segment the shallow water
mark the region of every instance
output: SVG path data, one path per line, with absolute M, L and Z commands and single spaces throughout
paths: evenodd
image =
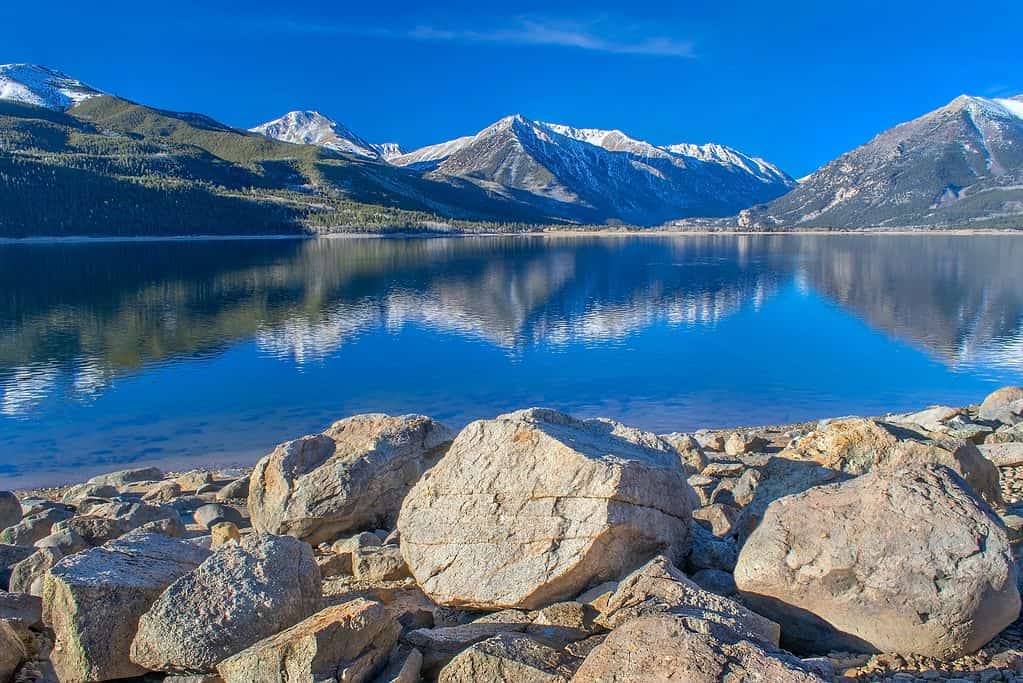
M 553 406 L 580 416 L 602 415 L 659 431 L 790 422 L 844 414 L 872 414 L 978 401 L 997 385 L 1023 382 L 1023 236 L 783 235 L 779 236 L 499 237 L 436 239 L 271 240 L 0 245 L 0 488 L 56 483 L 135 463 L 189 466 L 250 463 L 281 441 L 321 429 L 335 418 L 358 412 L 423 412 L 453 425 L 531 405 Z

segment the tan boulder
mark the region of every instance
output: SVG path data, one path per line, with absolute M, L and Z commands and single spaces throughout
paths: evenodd
M 573 657 L 544 642 L 519 633 L 507 633 L 498 635 L 473 645 L 458 655 L 439 672 L 438 683 L 498 683 L 502 682 L 529 683 L 567 683 L 580 662 Z
M 357 599 L 321 611 L 285 630 L 259 642 L 220 663 L 216 668 L 225 683 L 288 683 L 296 681 L 342 681 L 346 683 L 361 683 L 370 679 L 383 668 L 397 640 L 400 627 L 380 602 Z
M 936 464 L 950 468 L 965 479 L 982 496 L 992 504 L 1001 504 L 998 470 L 984 457 L 973 443 L 949 438 L 933 433 L 922 434 L 907 430 L 900 430 L 884 423 L 862 418 L 845 418 L 831 421 L 800 439 L 798 443 L 782 452 L 782 457 L 800 460 L 810 460 L 827 468 L 858 476 L 877 468 L 891 469 L 913 465 Z
M 980 406 L 979 411 L 979 415 L 981 419 L 990 420 L 999 418 L 1003 409 L 1017 401 L 1023 400 L 1023 387 L 1017 386 L 1005 386 L 993 392 L 986 397 Z
M 379 414 L 368 414 L 351 417 L 337 422 L 321 434 L 305 437 L 279 445 L 271 454 L 259 461 L 250 478 L 248 504 L 253 528 L 266 533 L 291 535 L 315 544 L 333 539 L 344 532 L 392 524 L 408 490 L 444 453 L 453 435 L 446 427 L 425 416 L 411 415 L 396 417 Z
M 784 641 L 798 651 L 826 652 L 832 650 L 877 651 L 919 655 L 949 660 L 977 650 L 1017 618 L 1021 605 L 1008 535 L 991 509 L 951 470 L 936 465 L 892 470 L 877 470 L 843 483 L 818 487 L 773 502 L 742 548 L 733 576 L 748 605 L 781 624 Z
M 606 683 L 612 681 L 626 683 L 718 683 L 734 681 L 738 683 L 825 683 L 823 678 L 805 668 L 799 660 L 785 653 L 742 638 L 725 628 L 708 627 L 705 622 L 693 621 L 680 614 L 666 613 L 642 617 L 627 622 L 617 628 L 591 652 L 571 679 L 572 683 Z
M 458 435 L 445 457 L 409 492 L 398 520 L 402 552 L 414 577 L 426 593 L 439 604 L 494 609 L 506 607 L 534 608 L 576 595 L 588 585 L 611 579 L 662 551 L 680 559 L 688 551 L 692 505 L 695 498 L 675 450 L 657 436 L 605 420 L 578 420 L 552 410 L 530 409 L 470 424 Z

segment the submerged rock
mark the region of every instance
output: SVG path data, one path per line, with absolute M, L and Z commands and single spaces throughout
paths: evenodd
M 552 410 L 532 409 L 470 424 L 458 435 L 445 457 L 408 493 L 398 521 L 402 552 L 418 584 L 438 604 L 495 609 L 505 607 L 535 608 L 577 594 L 588 585 L 615 577 L 661 551 L 680 559 L 688 551 L 693 495 L 676 451 L 657 436 L 605 420 L 578 420 Z
M 292 535 L 315 544 L 335 538 L 341 533 L 393 523 L 405 495 L 412 486 L 443 454 L 453 435 L 446 427 L 425 416 L 413 415 L 395 417 L 369 413 L 338 421 L 322 434 L 302 438 L 282 444 L 258 463 L 251 476 L 248 504 L 254 528 L 267 533 Z
M 321 597 L 320 576 L 309 545 L 294 538 L 251 534 L 238 543 L 229 543 L 220 547 L 199 566 L 170 585 L 139 620 L 137 633 L 131 646 L 131 661 L 150 670 L 178 673 L 211 673 L 220 662 L 263 639 L 295 624 L 314 612 Z
M 734 576 L 747 604 L 781 624 L 785 641 L 796 650 L 818 652 L 834 650 L 875 651 L 922 655 L 948 661 L 977 650 L 1018 617 L 1020 607 L 1015 568 L 1006 531 L 995 515 L 953 471 L 942 467 L 932 465 L 894 470 L 877 470 L 843 483 L 818 487 L 774 502 L 741 549 Z

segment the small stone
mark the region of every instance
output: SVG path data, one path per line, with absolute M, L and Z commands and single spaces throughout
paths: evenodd
M 194 511 L 193 518 L 197 524 L 208 530 L 212 528 L 215 524 L 222 522 L 229 522 L 241 527 L 245 521 L 242 515 L 234 508 L 230 506 L 216 503 L 210 503 L 201 506 Z
M 215 549 L 229 542 L 234 542 L 236 543 L 241 541 L 241 535 L 237 526 L 232 522 L 225 521 L 214 523 L 210 529 L 211 542 L 210 545 L 211 549 Z
M 353 555 L 352 573 L 356 580 L 368 582 L 377 582 L 401 580 L 412 576 L 398 546 L 380 546 L 358 548 Z
M 727 455 L 734 456 L 742 455 L 759 451 L 766 445 L 766 441 L 762 438 L 753 434 L 746 434 L 739 432 L 734 432 L 727 439 L 724 446 L 724 451 Z

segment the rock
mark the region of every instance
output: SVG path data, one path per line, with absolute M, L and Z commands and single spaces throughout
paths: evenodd
M 1004 426 L 1015 426 L 1023 423 L 1023 400 L 1016 400 L 994 411 L 991 416 L 991 423 L 1000 423 Z
M 739 509 L 720 503 L 715 503 L 694 510 L 692 514 L 693 519 L 704 525 L 704 527 L 710 530 L 714 536 L 723 537 L 730 536 L 740 515 Z
M 738 596 L 738 589 L 731 573 L 717 569 L 701 569 L 691 575 L 691 580 L 706 591 L 727 597 L 734 597 Z
M 604 420 L 581 421 L 551 410 L 531 409 L 470 424 L 457 436 L 446 456 L 409 492 L 398 519 L 402 552 L 418 584 L 437 604 L 495 609 L 508 606 L 534 608 L 573 596 L 588 585 L 615 577 L 660 551 L 680 558 L 688 550 L 690 517 L 694 497 L 674 450 L 656 435 Z
M 102 545 L 121 536 L 131 529 L 125 521 L 90 515 L 82 515 L 73 517 L 54 524 L 52 528 L 53 532 L 69 531 L 73 532 L 83 539 L 91 548 Z
M 48 547 L 40 549 L 14 566 L 11 571 L 10 584 L 11 591 L 29 594 L 33 596 L 42 596 L 47 572 L 65 556 L 59 548 Z
M 986 397 L 980 406 L 979 411 L 979 418 L 986 420 L 994 420 L 1001 416 L 1004 408 L 1017 401 L 1023 400 L 1023 387 L 1017 386 L 1005 386 L 993 392 Z
M 913 413 L 892 416 L 885 419 L 900 424 L 915 424 L 929 431 L 941 431 L 945 429 L 947 423 L 954 418 L 964 414 L 964 409 L 945 406 L 934 406 L 927 409 Z
M 745 469 L 745 465 L 739 462 L 713 461 L 708 464 L 701 472 L 702 476 L 719 478 L 722 477 L 735 477 L 740 475 Z
M 525 630 L 526 634 L 561 646 L 588 638 L 601 630 L 595 621 L 599 613 L 592 605 L 576 601 L 567 601 L 549 605 L 531 615 L 532 620 Z
M 133 534 L 107 544 L 61 559 L 46 575 L 43 600 L 45 621 L 55 631 L 56 643 L 51 659 L 62 683 L 106 680 L 140 675 L 147 670 L 129 661 L 129 649 L 140 617 L 168 585 L 197 566 L 208 555 L 205 551 L 185 542 L 154 534 Z
M 725 444 L 725 437 L 719 433 L 706 430 L 699 430 L 693 434 L 695 439 L 703 449 L 712 451 L 723 452 Z
M 719 538 L 714 536 L 708 528 L 696 523 L 693 527 L 693 540 L 691 550 L 686 560 L 686 567 L 691 573 L 703 569 L 718 569 L 730 572 L 734 569 L 738 555 L 738 548 L 733 538 Z
M 50 507 L 26 516 L 17 523 L 0 532 L 0 544 L 31 546 L 36 542 L 49 535 L 54 524 L 60 521 L 71 517 L 74 513 L 62 507 Z
M 7 544 L 0 544 L 0 589 L 5 590 L 8 588 L 12 571 L 15 565 L 32 555 L 37 550 L 32 546 L 19 546 Z
M 164 519 L 170 519 L 180 522 L 180 516 L 174 508 L 166 505 L 156 505 L 145 503 L 111 502 L 90 507 L 88 515 L 101 517 L 121 522 L 128 529 L 134 529 L 148 523 Z
M 766 445 L 766 441 L 762 438 L 753 434 L 737 432 L 733 432 L 724 443 L 724 451 L 727 455 L 736 456 L 760 451 Z
M 751 468 L 743 472 L 742 474 L 731 488 L 732 498 L 736 505 L 745 506 L 751 503 L 755 496 L 757 487 L 762 477 L 760 470 Z
M 508 633 L 498 635 L 475 644 L 459 654 L 441 670 L 437 683 L 480 683 L 510 681 L 518 683 L 568 683 L 579 663 L 576 659 L 545 643 L 519 633 Z
M 120 495 L 118 489 L 108 484 L 98 484 L 84 483 L 73 486 L 65 492 L 61 499 L 62 502 L 69 505 L 77 506 L 87 498 L 107 499 Z
M 229 542 L 241 542 L 241 535 L 237 525 L 232 522 L 225 521 L 213 524 L 210 529 L 211 533 L 211 548 L 215 549 Z
M 245 520 L 239 511 L 232 507 L 225 505 L 214 503 L 209 503 L 201 506 L 194 511 L 193 516 L 196 523 L 208 530 L 212 528 L 212 526 L 221 522 L 230 522 L 237 526 L 241 526 L 245 524 Z
M 0 682 L 6 683 L 14 681 L 14 676 L 21 664 L 29 658 L 30 654 L 15 630 L 0 621 Z
M 223 486 L 217 482 L 211 482 L 200 487 L 195 491 L 195 495 L 201 497 L 209 495 L 215 495 Z
M 381 603 L 360 599 L 328 608 L 275 635 L 261 641 L 220 663 L 217 669 L 226 683 L 290 683 L 296 681 L 339 681 L 358 683 L 368 680 L 383 668 L 401 629 Z
M 160 480 L 164 477 L 163 472 L 159 468 L 153 467 L 143 467 L 122 470 L 89 479 L 87 483 L 97 485 L 108 485 L 119 488 L 135 483 Z
M 377 547 L 381 545 L 379 537 L 375 534 L 367 532 L 362 532 L 351 537 L 339 539 L 331 545 L 331 552 L 336 554 L 337 559 L 335 561 L 339 573 L 351 574 L 354 570 L 354 559 L 357 552 L 364 548 Z
M 421 679 L 421 672 L 423 657 L 418 649 L 401 646 L 392 652 L 385 670 L 375 679 L 374 683 L 418 683 Z
M 202 487 L 213 483 L 213 477 L 211 472 L 203 470 L 193 470 L 176 477 L 173 481 L 184 491 L 196 492 Z
M 796 650 L 826 652 L 831 650 L 876 651 L 922 655 L 948 661 L 977 650 L 1017 618 L 1021 606 L 1007 533 L 990 508 L 978 499 L 966 483 L 949 469 L 928 465 L 894 470 L 877 470 L 844 483 L 815 488 L 774 502 L 741 549 L 734 576 L 747 604 L 782 624 L 786 641 Z
M 670 613 L 683 616 L 692 623 L 704 622 L 729 631 L 745 639 L 772 646 L 777 646 L 780 634 L 779 625 L 724 597 L 704 590 L 686 576 L 663 556 L 659 556 L 623 579 L 614 595 L 610 599 L 606 608 L 597 619 L 597 623 L 612 631 L 632 619 L 655 614 Z
M 66 530 L 56 531 L 36 542 L 34 546 L 38 548 L 56 548 L 64 555 L 70 555 L 81 551 L 91 547 L 81 536 L 71 529 L 64 529 Z
M 8 491 L 0 491 L 0 529 L 5 529 L 18 523 L 22 517 L 22 512 L 21 503 L 14 494 Z
M 608 581 L 589 588 L 574 599 L 577 602 L 591 606 L 599 612 L 603 612 L 610 597 L 617 589 L 618 585 L 618 581 Z
M 695 624 L 682 615 L 669 613 L 639 618 L 626 623 L 616 629 L 588 655 L 572 679 L 573 683 L 604 683 L 610 681 L 676 681 L 687 683 L 756 682 L 773 683 L 824 683 L 824 679 L 804 667 L 797 658 L 743 639 L 723 628 L 713 629 L 708 633 L 699 630 L 703 623 Z
M 412 576 L 398 546 L 361 547 L 353 555 L 353 562 L 352 573 L 356 580 L 367 582 L 397 581 Z
M 932 463 L 950 468 L 962 477 L 989 502 L 1000 505 L 1001 497 L 997 468 L 984 458 L 974 444 L 959 440 L 921 440 L 913 437 L 918 435 L 913 432 L 897 434 L 888 425 L 859 417 L 830 421 L 827 425 L 803 437 L 796 446 L 781 453 L 783 457 L 813 461 L 825 467 L 854 475 L 860 475 L 877 468 L 895 468 Z
M 1013 426 L 1003 426 L 996 431 L 986 436 L 983 443 L 987 444 L 1009 443 L 1016 442 L 1023 442 L 1023 423 Z
M 150 489 L 142 496 L 142 500 L 148 502 L 168 503 L 174 501 L 182 495 L 183 489 L 176 481 L 161 481 Z
M 456 655 L 473 644 L 502 633 L 523 632 L 531 620 L 530 616 L 518 610 L 504 610 L 463 625 L 438 628 L 424 628 L 412 630 L 402 636 L 402 640 L 409 645 L 420 650 L 423 656 L 423 671 L 428 676 L 432 675 Z
M 219 490 L 216 495 L 217 502 L 226 502 L 238 500 L 247 500 L 249 495 L 250 481 L 250 476 L 245 476 L 231 482 Z
M 37 628 L 42 626 L 42 602 L 40 597 L 16 592 L 0 592 L 0 621 L 11 623 L 20 629 Z
M 167 518 L 154 520 L 146 523 L 133 530 L 132 533 L 157 533 L 174 538 L 181 538 L 185 535 L 186 531 L 183 521 L 178 517 L 169 517 Z
M 661 438 L 674 448 L 680 456 L 689 473 L 701 473 L 708 464 L 708 460 L 699 442 L 692 435 L 675 432 L 670 434 L 661 435 Z
M 137 634 L 131 646 L 131 660 L 146 669 L 176 673 L 210 673 L 221 661 L 298 622 L 316 611 L 321 595 L 320 579 L 310 546 L 294 538 L 250 534 L 239 543 L 224 544 L 198 567 L 169 586 L 139 621 Z
M 977 447 L 983 456 L 999 467 L 1016 467 L 1023 466 L 1023 442 L 1014 443 L 1003 443 L 984 444 Z
M 343 532 L 393 523 L 403 499 L 410 488 L 443 454 L 451 439 L 451 431 L 428 417 L 417 415 L 390 417 L 379 413 L 351 417 L 337 422 L 321 434 L 309 436 L 282 444 L 257 464 L 251 478 L 248 505 L 254 528 L 269 533 L 293 535 L 314 544 L 334 538 Z

